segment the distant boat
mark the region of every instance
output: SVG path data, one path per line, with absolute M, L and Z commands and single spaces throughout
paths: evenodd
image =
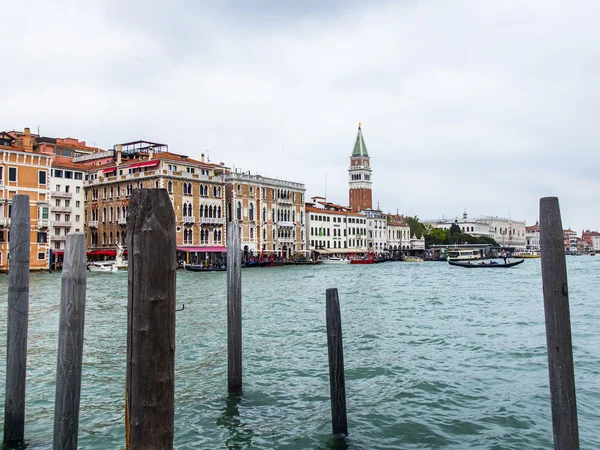
M 482 259 L 479 250 L 467 249 L 449 249 L 447 253 L 447 260 L 450 261 L 475 260 Z
M 422 262 L 425 261 L 421 258 L 417 257 L 409 257 L 411 256 L 404 258 L 404 261 L 407 262 Z
M 351 260 L 340 258 L 330 257 L 330 258 L 322 260 L 322 264 L 330 265 L 334 265 L 349 264 Z
M 461 262 L 447 261 L 450 265 L 468 268 L 506 268 L 513 267 L 520 264 L 524 262 L 524 259 L 521 259 L 514 262 L 506 263 L 500 263 L 492 262 L 488 263 L 482 262 L 477 263 L 465 262 Z
M 541 258 L 541 256 L 539 252 L 527 251 L 522 251 L 518 252 L 513 252 L 512 256 L 516 258 Z
M 89 271 L 96 272 L 118 272 L 118 267 L 114 261 L 99 261 L 95 262 L 89 263 L 87 267 Z
M 210 272 L 227 271 L 226 267 L 220 266 L 213 267 L 211 268 L 200 265 L 192 264 L 188 264 L 184 262 L 182 265 L 183 269 L 187 271 L 200 272 Z

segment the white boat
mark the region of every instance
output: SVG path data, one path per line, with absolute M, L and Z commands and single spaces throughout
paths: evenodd
M 418 257 L 414 257 L 408 256 L 410 257 L 405 257 L 404 260 L 406 262 L 423 262 L 424 260 L 422 258 Z
M 447 256 L 447 261 L 457 261 L 476 260 L 481 259 L 480 251 L 471 249 L 448 249 Z
M 336 265 L 343 264 L 350 264 L 350 260 L 344 258 L 340 258 L 330 257 L 330 258 L 322 260 L 322 264 Z
M 117 272 L 118 268 L 115 261 L 99 261 L 93 262 L 88 264 L 88 270 L 95 272 Z

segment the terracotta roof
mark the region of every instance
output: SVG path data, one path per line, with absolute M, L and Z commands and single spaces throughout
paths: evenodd
M 81 163 L 75 163 L 71 161 L 61 161 L 53 160 L 52 165 L 53 169 L 54 167 L 61 168 L 66 168 L 78 170 L 85 171 L 96 168 L 96 166 L 93 166 Z
M 409 227 L 409 225 L 405 223 L 401 222 L 400 222 L 391 221 L 386 224 L 389 226 L 396 226 L 405 227 Z
M 364 216 L 360 215 L 360 214 L 343 211 L 328 210 L 312 206 L 306 205 L 305 207 L 305 211 L 308 212 L 313 212 L 323 214 L 328 214 L 341 215 L 348 216 L 359 217 L 363 218 Z
M 16 147 L 0 145 L 0 150 L 6 150 L 10 151 L 21 152 L 49 158 L 51 158 L 55 155 L 49 154 L 36 151 L 26 151 L 21 147 Z

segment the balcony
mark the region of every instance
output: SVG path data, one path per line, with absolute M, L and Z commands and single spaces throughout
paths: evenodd
M 119 225 L 126 226 L 127 222 L 127 218 L 125 217 L 119 217 L 117 220 L 117 222 Z
M 0 226 L 6 227 L 10 226 L 10 218 L 0 218 Z
M 68 199 L 72 198 L 72 192 L 71 192 L 51 191 L 51 198 L 63 198 Z
M 38 228 L 48 228 L 50 225 L 50 223 L 49 219 L 38 219 Z
M 58 241 L 66 241 L 66 235 L 51 235 L 51 241 L 55 242 Z
M 89 228 L 98 228 L 98 221 L 96 220 L 92 220 L 94 221 L 88 221 L 87 225 L 88 225 Z
M 70 228 L 72 225 L 72 223 L 71 222 L 63 221 L 54 221 L 53 224 L 54 227 L 66 227 Z
M 278 226 L 283 227 L 294 227 L 295 225 L 295 223 L 290 221 L 278 221 Z
M 293 199 L 287 198 L 280 198 L 279 200 L 278 198 L 278 203 L 286 204 L 290 204 L 290 205 L 294 203 Z
M 224 218 L 220 218 L 200 217 L 200 222 L 203 224 L 213 224 L 218 225 L 224 223 Z
M 196 222 L 196 220 L 194 216 L 183 216 L 183 223 L 188 224 L 192 224 Z
M 71 207 L 63 206 L 52 206 L 51 208 L 51 212 L 62 213 L 70 213 L 72 212 L 72 208 Z
M 278 237 L 277 240 L 278 243 L 292 243 L 292 245 L 295 241 L 296 240 L 292 237 Z

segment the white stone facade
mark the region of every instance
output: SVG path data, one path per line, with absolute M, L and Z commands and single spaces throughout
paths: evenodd
M 355 251 L 367 251 L 367 220 L 364 215 L 353 213 L 342 207 L 324 202 L 314 201 L 306 204 L 306 232 L 307 237 L 306 248 L 312 251 L 327 250 L 334 254 L 338 249 L 340 254 Z
M 367 220 L 367 244 L 368 250 L 380 254 L 388 251 L 388 246 L 387 220 L 380 210 L 368 209 L 363 211 L 364 214 Z
M 50 222 L 49 237 L 50 245 L 53 250 L 65 250 L 66 236 L 69 232 L 84 232 L 85 209 L 84 200 L 84 170 L 75 168 L 70 165 L 55 162 L 51 171 L 50 182 Z

